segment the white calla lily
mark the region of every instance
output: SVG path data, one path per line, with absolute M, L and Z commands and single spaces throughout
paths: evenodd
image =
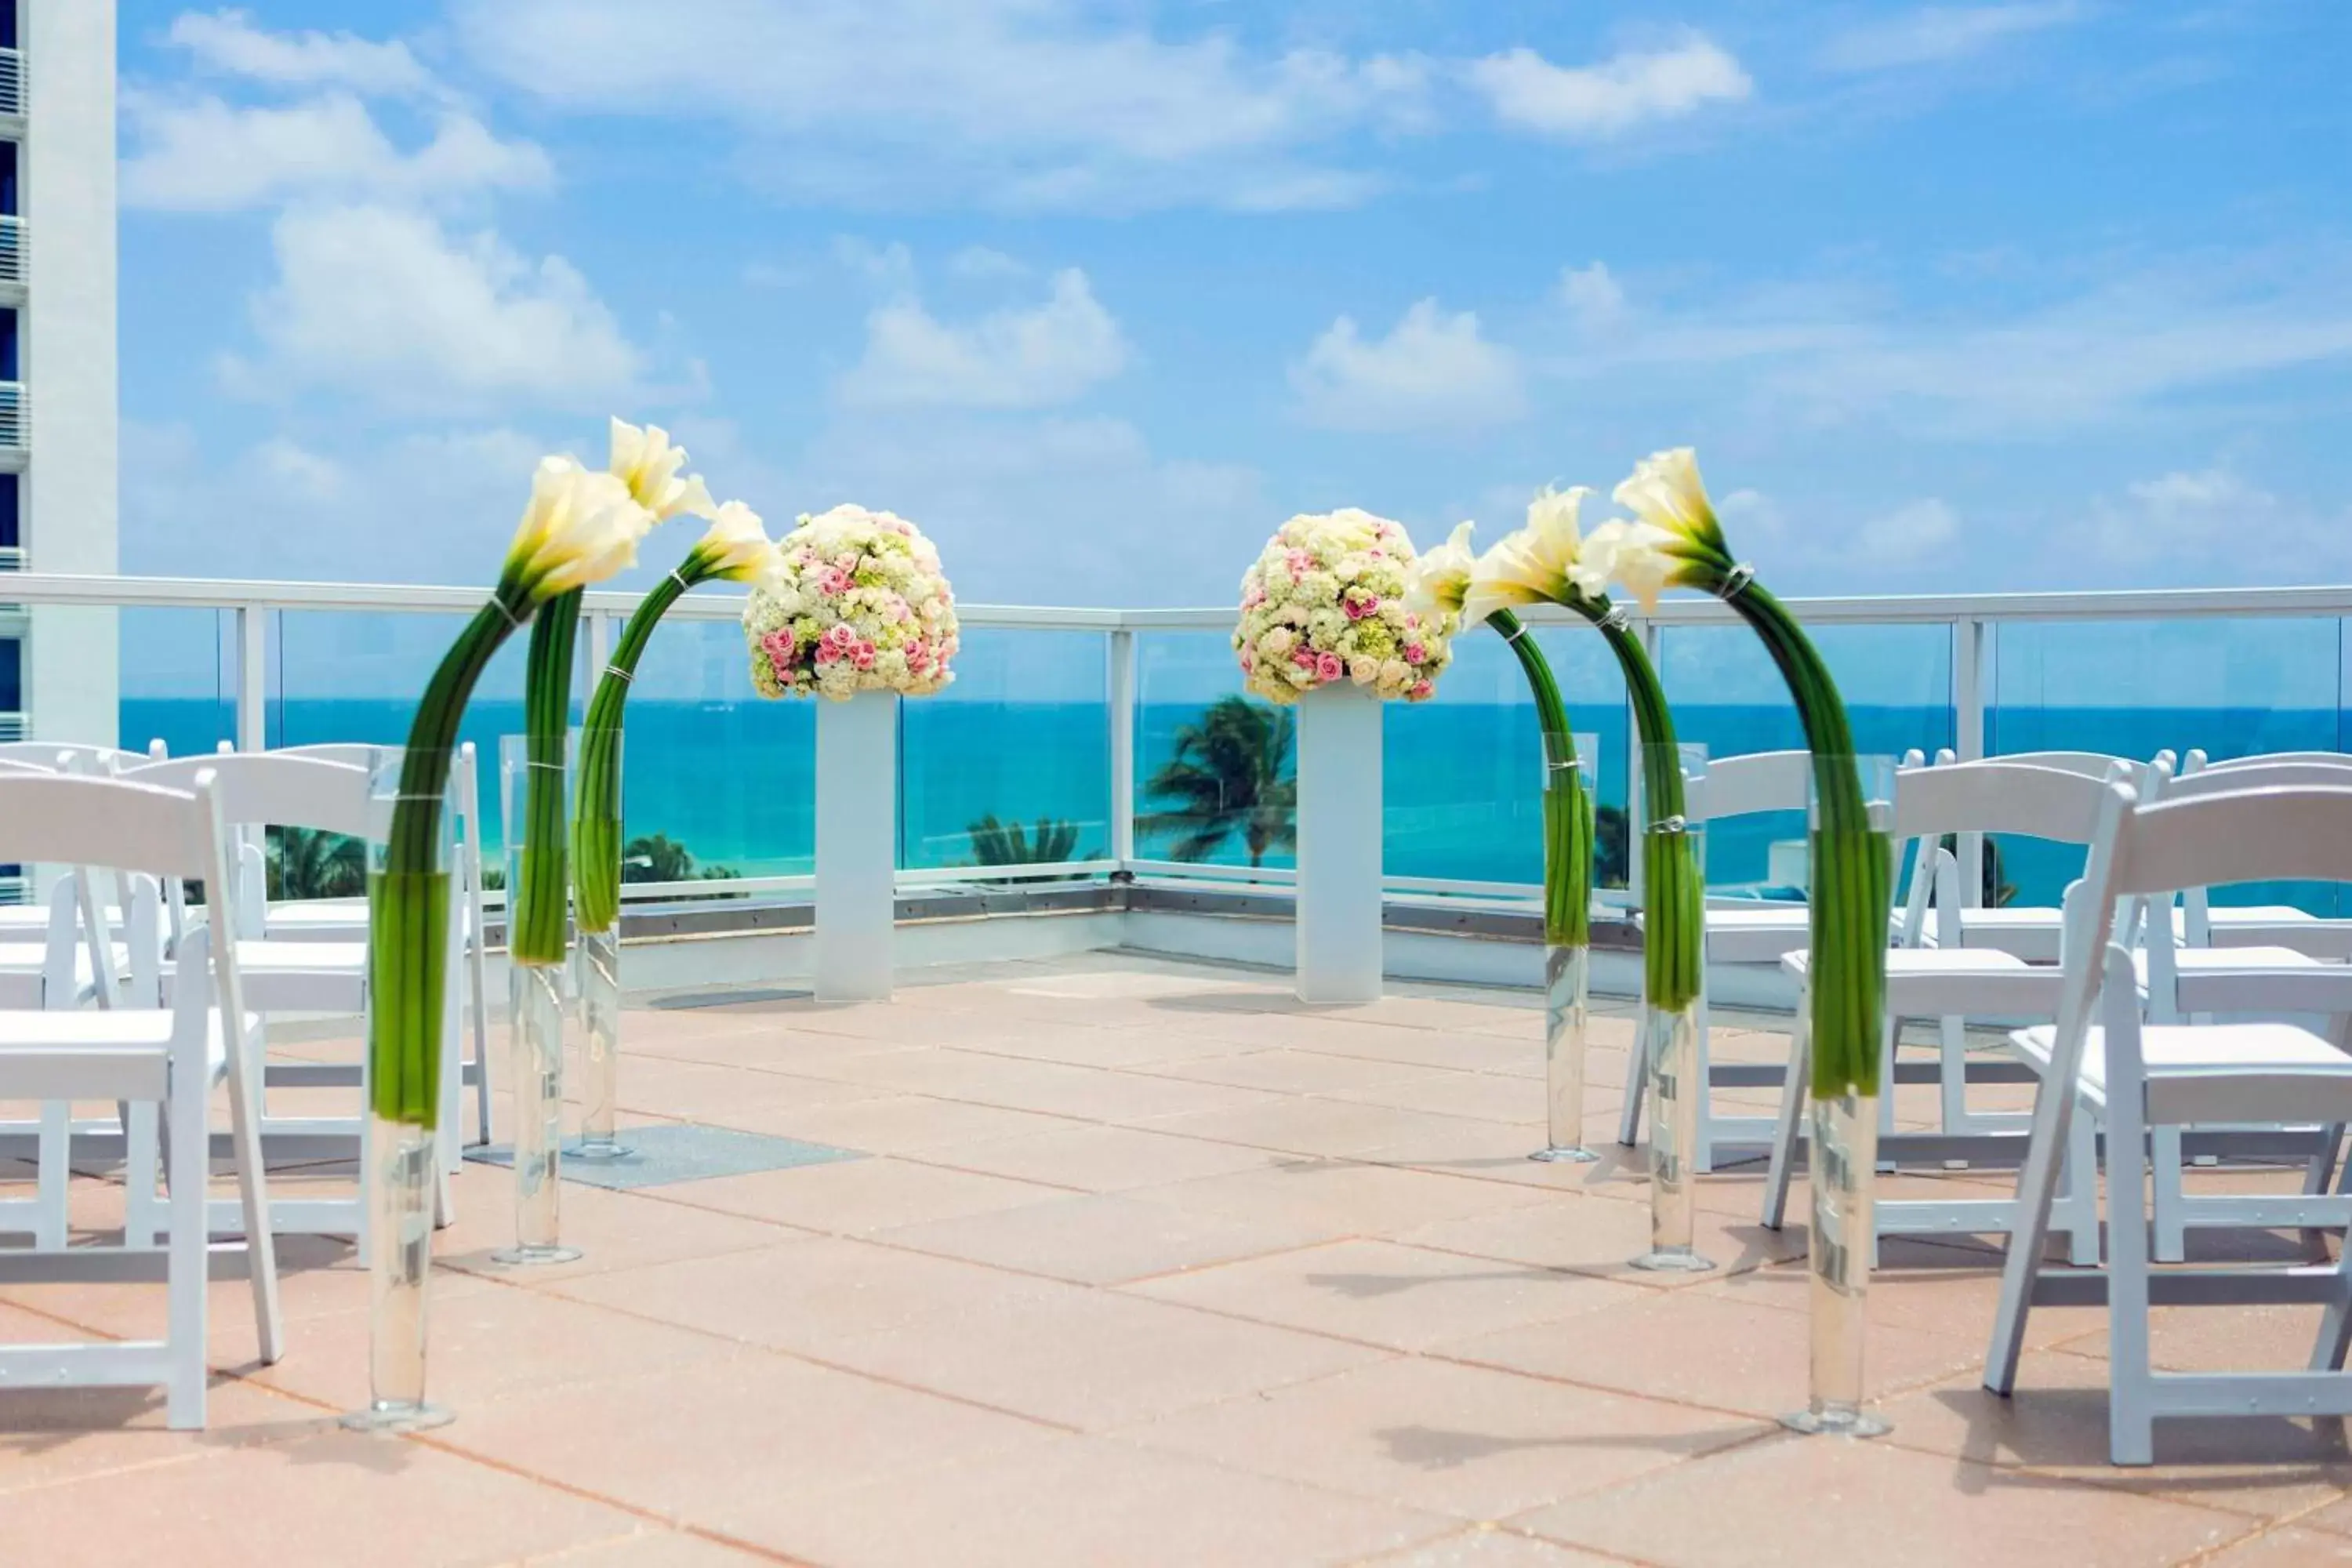
M 1470 539 L 1475 524 L 1469 521 L 1459 522 L 1444 542 L 1420 555 L 1409 574 L 1405 600 L 1407 608 L 1429 619 L 1440 615 L 1461 616 L 1476 559 Z
M 688 556 L 688 566 L 702 580 L 722 579 L 742 583 L 762 582 L 773 575 L 779 563 L 778 549 L 765 532 L 763 521 L 746 503 L 731 500 L 718 507 L 712 522 Z
M 1606 582 L 1617 582 L 1649 611 L 1654 610 L 1663 589 L 1673 584 L 1680 563 L 1666 552 L 1675 537 L 1647 523 L 1613 518 L 1597 527 L 1584 542 L 1584 561 L 1587 568 Z
M 611 420 L 609 472 L 625 485 L 633 496 L 659 523 L 682 513 L 710 518 L 717 510 L 700 476 L 678 473 L 688 460 L 687 451 L 672 443 L 666 430 L 656 426 L 635 426 L 615 416 Z
M 1685 447 L 1654 453 L 1637 465 L 1634 473 L 1616 487 L 1612 498 L 1646 523 L 1670 536 L 1669 548 L 1677 541 L 1719 554 L 1724 549 L 1723 532 L 1698 471 L 1694 448 Z
M 521 607 L 541 604 L 570 591 L 604 580 L 635 564 L 637 546 L 656 521 L 616 476 L 588 470 L 572 457 L 543 458 L 533 476 L 532 493 L 509 551 L 503 576 L 521 589 Z
M 1465 624 L 1475 624 L 1502 608 L 1538 603 L 1568 603 L 1576 598 L 1596 598 L 1605 588 L 1605 577 L 1591 571 L 1584 562 L 1579 519 L 1582 502 L 1591 492 L 1582 486 L 1563 491 L 1548 489 L 1529 503 L 1527 525 L 1509 535 L 1476 561 L 1462 614 Z

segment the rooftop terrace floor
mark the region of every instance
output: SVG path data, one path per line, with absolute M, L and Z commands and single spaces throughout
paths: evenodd
M 215 1284 L 213 1429 L 172 1435 L 147 1393 L 0 1394 L 0 1560 L 57 1567 L 562 1563 L 566 1568 L 1381 1563 L 1385 1568 L 1744 1568 L 1761 1563 L 2352 1563 L 2352 1459 L 2339 1425 L 2245 1421 L 2159 1427 L 2159 1467 L 2131 1474 L 2106 1467 L 2102 1314 L 2041 1310 L 2013 1402 L 1978 1389 L 1998 1256 L 1971 1245 L 1891 1244 L 1871 1299 L 1871 1376 L 1894 1435 L 1871 1444 L 1786 1436 L 1770 1419 L 1805 1398 L 1805 1233 L 1759 1230 L 1752 1169 L 1705 1181 L 1701 1242 L 1720 1272 L 1664 1280 L 1624 1267 L 1648 1238 L 1641 1156 L 1612 1142 L 1631 1019 L 1598 1021 L 1589 1167 L 1538 1164 L 1541 1018 L 1531 996 L 1419 988 L 1363 1008 L 1303 1009 L 1276 976 L 1110 954 L 956 973 L 905 986 L 892 1004 L 832 1007 L 782 994 L 631 1011 L 622 1093 L 635 1125 L 688 1121 L 828 1144 L 860 1157 L 621 1192 L 567 1184 L 563 1223 L 583 1262 L 525 1273 L 489 1261 L 511 1224 L 505 1173 L 476 1164 L 458 1181 L 459 1223 L 438 1237 L 431 1390 L 459 1419 L 419 1438 L 363 1438 L 333 1424 L 365 1395 L 365 1278 L 341 1246 L 285 1246 L 289 1354 L 258 1368 L 243 1284 Z M 49 1285 L 0 1290 L 0 1341 L 159 1332 L 161 1288 Z M 2158 1311 L 2158 1356 L 2169 1365 L 2301 1363 L 2311 1310 Z M 1725 1027 L 1717 1049 L 1778 1059 L 1780 1036 Z M 76 1202 L 95 1217 L 113 1194 L 85 1180 Z

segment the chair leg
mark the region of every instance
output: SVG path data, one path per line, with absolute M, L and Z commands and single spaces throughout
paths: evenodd
M 1648 1068 L 1651 1046 L 1648 1025 L 1648 1009 L 1645 1004 L 1636 1020 L 1636 1037 L 1629 1055 L 1618 1139 L 1621 1146 L 1633 1147 L 1638 1143 L 1640 1125 L 1649 1075 Z
M 2185 1262 L 2186 1215 L 2185 1211 L 2185 1161 L 2183 1152 L 2183 1130 L 2177 1126 L 2158 1126 L 2150 1129 L 2150 1158 L 2153 1177 L 2154 1259 L 2161 1263 Z
M 2107 1228 L 2111 1463 L 2123 1467 L 2153 1464 L 2153 1375 L 2149 1349 L 2149 1227 L 2146 1179 L 2137 1152 L 2142 1146 L 2142 1110 L 2136 1095 L 2116 1095 L 2109 1106 L 2108 1225 Z
M 274 1244 L 274 1232 L 257 1122 L 256 1086 L 240 1067 L 249 1055 L 257 1059 L 260 1041 L 258 1036 L 233 1047 L 229 1052 L 228 1088 L 232 1145 L 238 1182 L 260 1360 L 270 1364 L 281 1359 L 284 1348 Z M 199 1151 L 205 1149 L 209 1141 L 199 1120 Z
M 2063 1210 L 2069 1235 L 2068 1259 L 2076 1267 L 2096 1268 L 2104 1261 L 2098 1201 L 2097 1128 L 2088 1116 L 2077 1114 L 2070 1123 L 2063 1176 Z
M 1782 1229 L 1796 1147 L 1802 1121 L 1802 1106 L 1810 1084 L 1810 977 L 1801 992 L 1798 1008 L 1790 1033 L 1790 1045 L 1781 1102 L 1778 1112 L 1760 1220 L 1767 1229 Z
M 163 1226 L 157 1184 L 161 1156 L 158 1134 L 158 1109 L 153 1103 L 141 1102 L 129 1106 L 126 1121 L 124 1180 L 126 1192 L 126 1247 L 152 1247 Z
M 2320 1128 L 2315 1151 L 2307 1169 L 2304 1191 L 2306 1195 L 2323 1195 L 2328 1193 L 2336 1178 L 2345 1128 L 2344 1124 L 2330 1124 Z
M 2027 1157 L 2018 1180 L 2016 1207 L 2004 1257 L 2002 1284 L 1982 1381 L 1988 1390 L 2005 1396 L 2013 1389 L 2034 1283 L 2049 1233 L 2053 1193 L 2073 1122 L 2081 1112 L 2069 1084 L 2054 1084 L 2046 1077 L 2038 1089 Z
M 174 1065 L 167 1112 L 173 1127 L 169 1179 L 170 1228 L 167 1264 L 169 1383 L 167 1386 L 167 1423 L 173 1429 L 201 1429 L 205 1426 L 208 1271 L 206 1081 L 202 1070 L 181 1070 L 191 1066 L 184 1054 Z
M 69 1236 L 69 1192 L 71 1126 L 71 1104 L 65 1101 L 44 1101 L 41 1105 L 37 1144 L 36 1245 L 44 1249 L 61 1250 L 67 1247 Z
M 2307 1369 L 2315 1372 L 2340 1372 L 2344 1366 L 2348 1348 L 2352 1348 L 2352 1245 L 2347 1245 L 2336 1268 L 2336 1292 L 2325 1310 Z
M 1969 1131 L 1969 1118 L 1967 1104 L 1967 1066 L 1965 1021 L 1961 1016 L 1947 1015 L 1939 1020 L 1939 1082 L 1942 1131 L 1948 1134 L 1958 1134 Z

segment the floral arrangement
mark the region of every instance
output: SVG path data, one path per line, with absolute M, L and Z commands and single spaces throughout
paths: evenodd
M 889 513 L 845 505 L 806 518 L 779 543 L 780 563 L 772 581 L 758 585 L 743 616 L 753 683 L 763 697 L 821 696 L 841 700 L 866 689 L 929 696 L 948 685 L 961 638 L 952 594 L 935 547 L 911 522 Z
M 1374 689 L 1384 700 L 1426 700 L 1451 657 L 1450 639 L 1458 619 L 1451 611 L 1423 612 L 1405 604 L 1416 552 L 1402 525 L 1352 508 L 1329 513 L 1296 516 L 1281 526 L 1243 578 L 1240 620 L 1232 640 L 1248 689 L 1278 703 L 1294 702 L 1303 691 L 1345 679 Z

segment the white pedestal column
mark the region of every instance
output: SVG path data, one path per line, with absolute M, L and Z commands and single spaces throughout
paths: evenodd
M 815 835 L 816 840 L 814 976 L 816 995 L 823 1001 L 881 1000 L 891 995 L 898 805 L 897 755 L 898 698 L 892 693 L 863 692 L 844 702 L 817 699 Z
M 1368 689 L 1346 683 L 1315 689 L 1303 696 L 1297 710 L 1298 800 L 1297 920 L 1297 994 L 1305 1003 L 1335 1004 L 1375 1001 L 1381 990 L 1382 761 L 1381 701 Z

